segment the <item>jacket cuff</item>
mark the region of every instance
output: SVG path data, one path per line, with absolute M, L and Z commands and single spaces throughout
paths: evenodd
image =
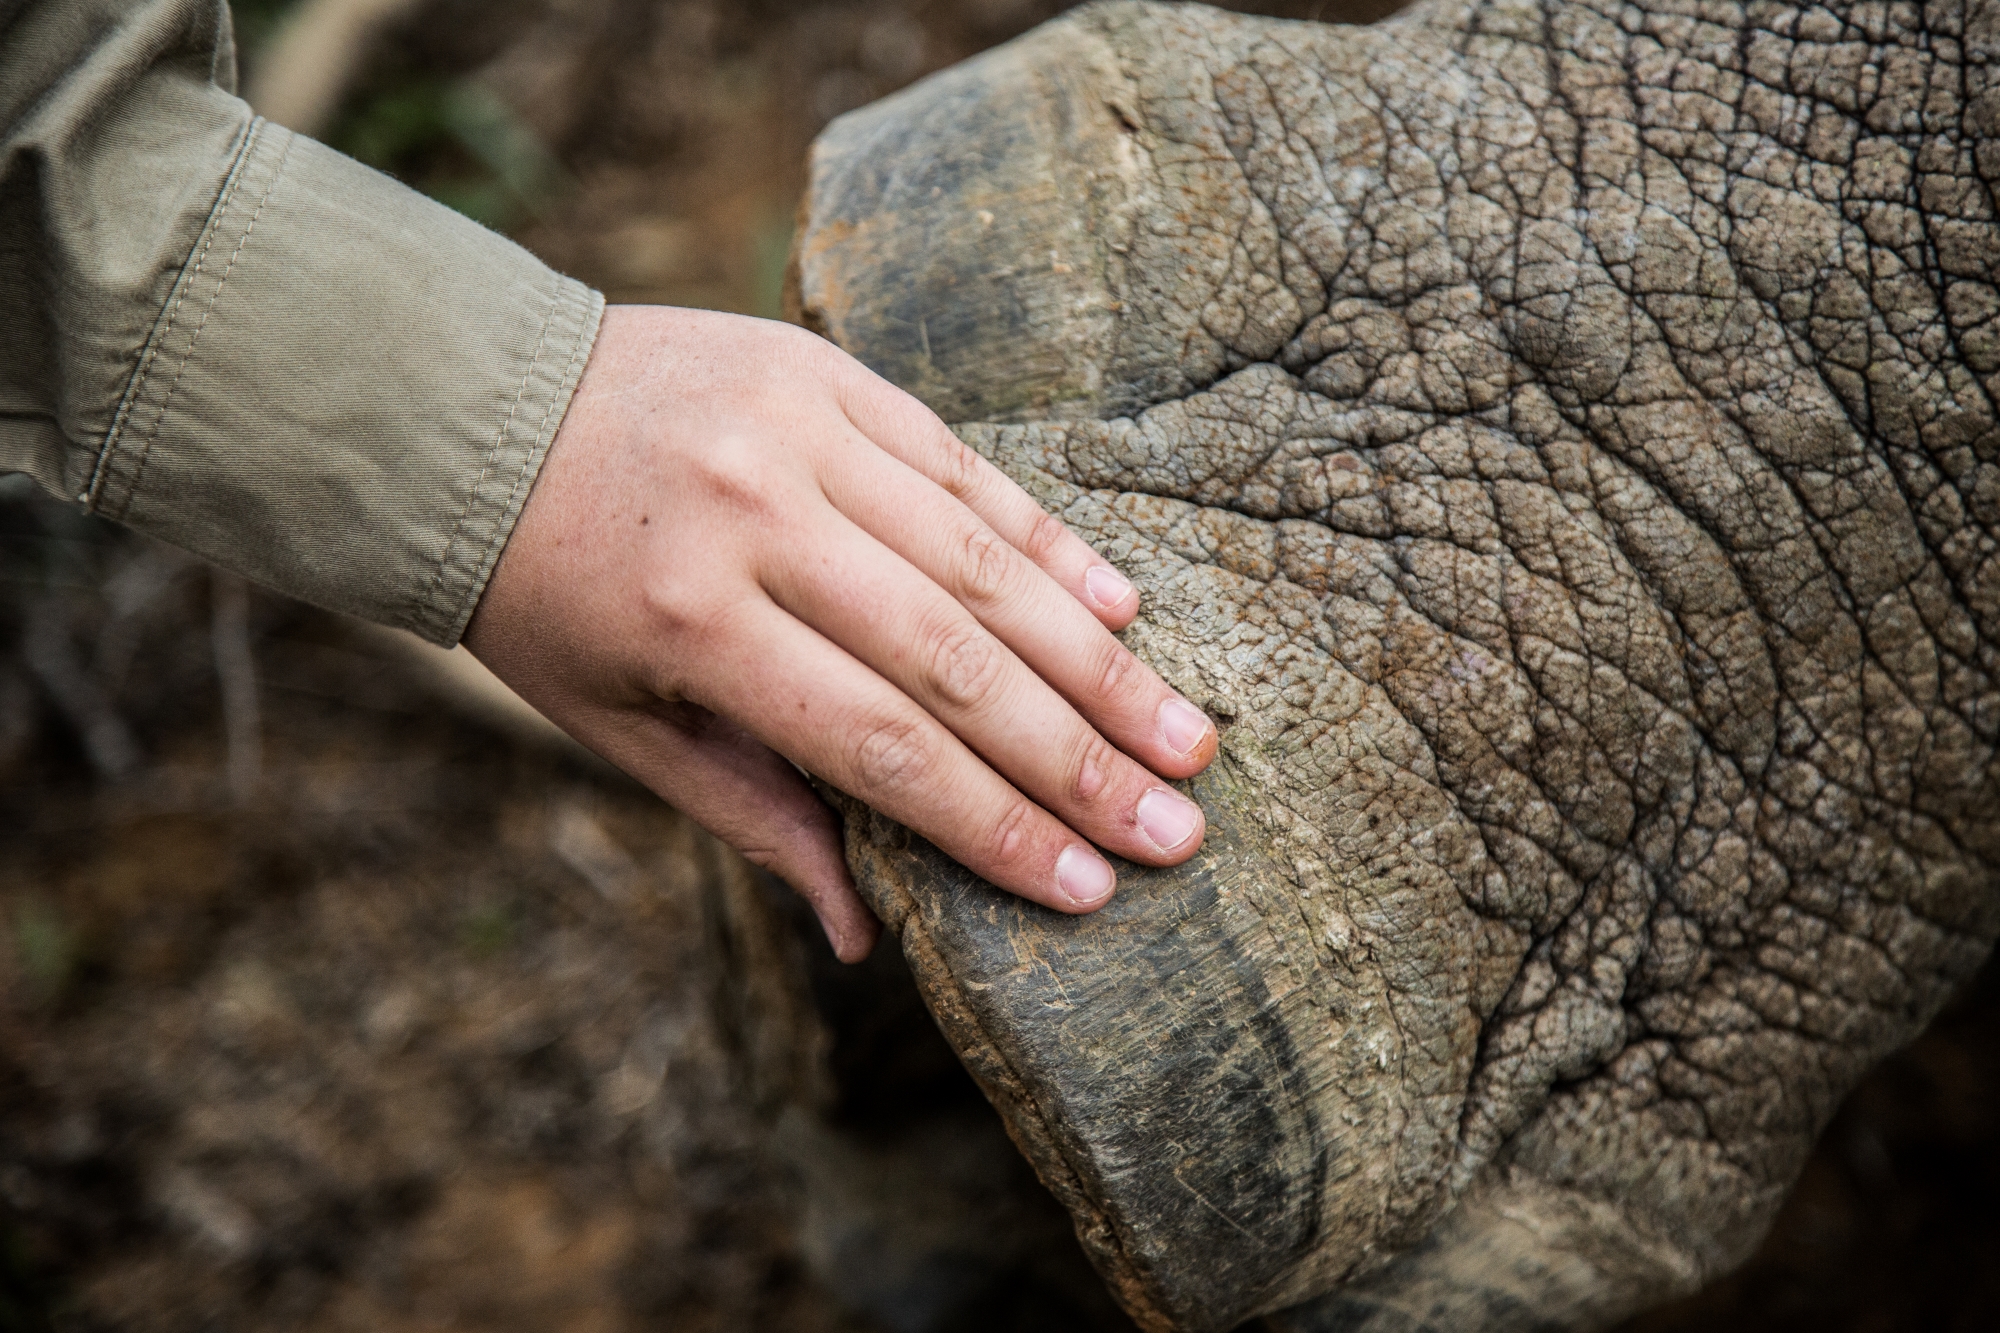
M 461 636 L 535 479 L 589 355 L 602 313 L 603 297 L 458 214 L 319 144 L 262 121 L 253 125 L 133 372 L 82 498 L 88 507 L 311 603 L 408 629 L 446 646 Z

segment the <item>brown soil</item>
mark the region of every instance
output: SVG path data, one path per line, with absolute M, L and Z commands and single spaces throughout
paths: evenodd
M 270 597 L 250 596 L 188 559 L 74 515 L 13 485 L 0 495 L 0 808 L 7 812 L 0 913 L 0 1329 L 474 1329 L 967 1330 L 1119 1326 L 1052 1203 L 1040 1191 L 924 1016 L 893 950 L 856 970 L 836 965 L 790 896 L 642 791 L 579 753 L 514 744 L 455 714 L 380 634 Z M 254 715 L 230 717 L 231 662 L 252 660 Z
M 0 1329 L 775 1329 L 899 1333 L 1128 1329 L 927 1018 L 891 950 L 856 970 L 833 964 L 788 896 L 631 784 L 579 755 L 512 742 L 455 713 L 403 656 L 354 625 L 241 589 L 188 561 L 0 483 L 0 1307 Z M 1052 0 L 427 0 L 377 42 L 329 138 L 496 225 L 611 296 L 775 315 L 805 148 L 826 118 L 1017 33 L 1064 7 Z M 1971 1328 L 2000 1319 L 2000 1222 L 2000 968 L 1991 967 L 1960 1004 L 1849 1098 L 1763 1250 L 1739 1275 L 1629 1330 Z M 1373 17 L 1393 4 L 1302 0 L 1233 6 L 1294 17 Z M 284 1 L 239 4 L 252 59 Z

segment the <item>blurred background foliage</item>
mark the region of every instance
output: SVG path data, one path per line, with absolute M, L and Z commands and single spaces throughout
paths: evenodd
M 787 1333 L 1127 1333 L 1068 1232 L 925 1015 L 892 949 L 857 970 L 834 966 L 790 896 L 600 763 L 482 706 L 461 680 L 399 639 L 268 595 L 0 477 L 0 1330 L 783 1330 Z M 1054 16 L 1060 0 L 237 0 L 245 93 L 260 112 L 327 141 L 515 239 L 610 296 L 776 316 L 807 145 L 827 120 Z M 1761 1254 L 1737 1276 L 1627 1331 L 1975 1329 L 2000 1323 L 2000 969 L 1993 968 L 1921 1041 L 1879 1070 L 1843 1107 Z M 1240 0 L 1229 7 L 1303 19 L 1372 21 L 1396 0 Z
M 698 305 L 776 317 L 806 147 L 825 121 L 1010 37 L 1070 6 L 1057 0 L 301 0 L 260 0 L 239 8 L 249 99 L 276 120 L 317 136 L 496 229 L 512 232 L 552 263 L 602 288 L 611 299 Z M 1399 0 L 1237 0 L 1225 7 L 1298 18 L 1369 20 L 1392 11 Z

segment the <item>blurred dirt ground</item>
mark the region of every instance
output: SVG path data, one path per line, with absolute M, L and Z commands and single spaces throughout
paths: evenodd
M 998 1333 L 1125 1329 L 1041 1190 L 928 1022 L 891 950 L 856 970 L 835 965 L 790 897 L 644 793 L 578 751 L 493 730 L 392 638 L 255 591 L 172 552 L 84 519 L 7 478 L 0 495 L 0 1330 L 798 1330 L 802 1333 Z M 249 94 L 263 108 L 501 229 L 610 296 L 776 315 L 806 146 L 827 119 L 1018 32 L 1066 7 L 1051 0 L 247 0 L 237 5 Z M 1956 1007 L 1849 1098 L 1762 1252 L 1736 1277 L 1629 1329 L 1984 1329 L 2000 1322 L 2000 969 L 1991 966 Z M 1368 19 L 1395 7 L 1366 0 L 1279 0 L 1231 7 L 1303 18 Z
M 1116 1327 L 1116 1318 L 1048 1201 L 927 1022 L 891 950 L 860 970 L 837 966 L 789 895 L 623 778 L 569 748 L 520 744 L 456 713 L 432 676 L 382 633 L 250 591 L 178 554 L 83 518 L 10 482 L 0 496 L 0 806 L 7 814 L 0 870 L 0 1329 L 251 1330 L 910 1330 Z

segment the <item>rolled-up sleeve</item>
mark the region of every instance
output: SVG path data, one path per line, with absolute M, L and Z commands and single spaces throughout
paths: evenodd
M 217 0 L 0 0 L 0 107 L 6 136 L 0 159 L 0 469 L 26 472 L 98 512 L 303 599 L 453 643 L 470 617 L 557 430 L 595 338 L 602 298 L 489 231 L 328 148 L 260 120 L 234 95 L 227 9 Z

